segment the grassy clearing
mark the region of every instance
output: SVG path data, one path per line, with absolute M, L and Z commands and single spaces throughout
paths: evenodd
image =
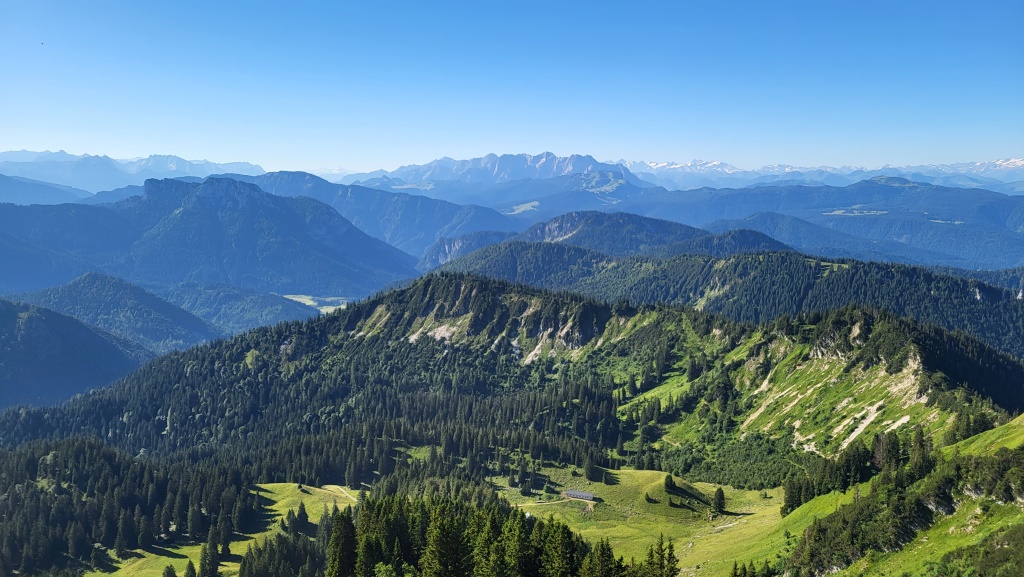
M 346 297 L 320 297 L 309 295 L 282 295 L 283 297 L 317 309 L 323 314 L 327 314 L 339 308 L 344 308 L 351 299 Z
M 262 495 L 268 498 L 271 502 L 268 507 L 277 522 L 284 518 L 289 510 L 297 510 L 300 502 L 304 503 L 311 523 L 318 523 L 325 506 L 329 511 L 336 503 L 339 508 L 343 508 L 347 505 L 355 505 L 358 495 L 350 490 L 336 485 L 328 485 L 322 488 L 318 488 L 290 483 L 261 484 Z
M 596 503 L 565 499 L 558 495 L 547 494 L 524 497 L 515 489 L 508 488 L 506 478 L 492 479 L 506 499 L 537 517 L 545 518 L 551 516 L 566 523 L 592 542 L 605 537 L 611 542 L 617 554 L 627 558 L 641 559 L 660 533 L 673 541 L 685 575 L 704 576 L 728 575 L 734 561 L 753 561 L 759 565 L 766 560 L 773 560 L 794 544 L 797 537 L 814 518 L 830 514 L 839 504 L 852 500 L 853 493 L 827 495 L 816 498 L 785 518 L 780 517 L 782 490 L 777 488 L 764 493 L 723 487 L 726 496 L 727 514 L 708 517 L 708 503 L 717 486 L 703 483 L 688 484 L 674 476 L 677 490 L 665 491 L 665 473 L 660 471 L 628 470 L 610 471 L 612 484 L 590 482 L 570 468 L 545 468 L 540 472 L 549 477 L 558 490 L 575 489 L 596 493 Z
M 230 556 L 222 560 L 220 575 L 226 577 L 237 575 L 239 564 L 248 547 L 255 541 L 261 541 L 279 530 L 278 522 L 284 518 L 289 510 L 297 509 L 300 502 L 304 503 L 311 521 L 318 522 L 326 505 L 330 509 L 335 503 L 340 507 L 355 503 L 356 495 L 349 490 L 335 486 L 317 488 L 287 483 L 259 485 L 261 495 L 268 499 L 267 508 L 269 515 L 264 530 L 253 533 L 237 535 L 230 545 Z M 165 566 L 171 565 L 179 576 L 183 574 L 189 559 L 198 569 L 201 544 L 166 547 L 152 547 L 146 550 L 133 551 L 133 557 L 118 564 L 115 571 L 108 573 L 97 571 L 86 573 L 87 577 L 161 577 Z

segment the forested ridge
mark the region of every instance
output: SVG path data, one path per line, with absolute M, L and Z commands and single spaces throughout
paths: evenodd
M 73 550 L 68 532 L 44 530 L 52 513 L 82 521 L 83 542 L 118 551 L 118 533 L 129 550 L 148 529 L 177 543 L 205 541 L 209 553 L 247 521 L 260 518 L 260 504 L 248 500 L 257 483 L 341 484 L 370 490 L 369 508 L 393 495 L 419 496 L 385 505 L 415 532 L 403 538 L 353 516 L 366 556 L 358 575 L 374 575 L 378 566 L 427 568 L 435 562 L 413 544 L 440 516 L 457 522 L 443 531 L 447 535 L 478 536 L 483 522 L 494 533 L 511 519 L 491 482 L 499 477 L 526 496 L 558 490 L 541 470 L 552 465 L 571 468 L 593 483 L 609 482 L 608 471 L 626 467 L 667 470 L 715 483 L 762 488 L 795 482 L 800 471 L 823 471 L 822 480 L 807 496 L 843 488 L 885 469 L 863 462 L 871 450 L 864 442 L 886 432 L 889 421 L 870 422 L 845 450 L 822 440 L 823 455 L 798 450 L 785 423 L 745 428 L 767 393 L 758 391 L 760 381 L 775 373 L 798 383 L 802 372 L 821 365 L 847 375 L 869 374 L 876 380 L 914 378 L 913 404 L 935 416 L 929 432 L 951 442 L 1006 421 L 1019 409 L 1024 365 L 974 339 L 899 318 L 884 311 L 851 307 L 827 314 L 800 315 L 761 325 L 740 324 L 692 309 L 616 304 L 468 275 L 429 275 L 408 286 L 304 322 L 283 323 L 161 357 L 114 385 L 49 409 L 22 409 L 0 413 L 0 463 L 7 471 L 0 492 L 10 506 L 1 543 L 7 571 L 44 572 L 114 562 Z M 255 549 L 242 564 L 250 573 L 332 575 L 329 549 L 289 521 L 281 535 Z M 582 544 L 566 527 L 545 520 L 532 525 L 531 535 L 557 535 L 567 564 L 559 575 L 660 575 L 665 566 L 666 545 L 650 560 L 619 564 L 605 543 Z M 132 514 L 113 530 L 102 515 L 108 495 Z M 474 542 L 465 544 L 464 568 L 485 567 Z M 177 506 L 185 487 L 213 477 L 227 481 L 188 491 L 188 506 Z M 601 555 L 609 572 L 584 573 L 589 557 Z M 532 556 L 545 559 L 548 537 L 535 538 Z M 840 410 L 816 426 L 826 430 L 845 416 Z M 884 389 L 869 401 L 899 403 Z M 204 502 L 192 524 L 190 503 Z M 240 516 L 229 521 L 220 512 L 238 508 Z M 487 564 L 508 553 L 489 550 Z M 222 507 L 206 507 L 206 500 L 220 498 Z M 682 434 L 682 444 L 660 442 Z M 404 507 L 420 508 L 416 515 L 399 512 Z
M 134 343 L 56 312 L 37 306 L 0 300 L 0 408 L 29 403 L 40 405 L 56 403 L 88 388 L 102 386 L 138 368 L 141 363 L 152 356 L 151 352 Z
M 189 347 L 201 342 L 223 336 L 222 331 L 191 314 L 126 281 L 98 273 L 88 273 L 64 285 L 30 293 L 17 294 L 9 297 L 16 301 L 30 303 L 62 313 L 132 341 L 158 354 Z
M 678 256 L 670 258 L 614 257 L 590 250 L 560 244 L 511 242 L 484 248 L 442 266 L 443 270 L 469 272 L 555 290 L 572 290 L 610 301 L 626 299 L 634 303 L 667 303 L 692 306 L 739 321 L 767 322 L 784 315 L 832 310 L 851 304 L 881 308 L 923 323 L 964 331 L 1005 352 L 1024 359 L 1024 303 L 1017 291 L 990 285 L 978 280 L 945 275 L 923 267 L 840 259 L 824 260 L 795 253 L 775 252 L 736 255 L 720 258 L 701 256 Z

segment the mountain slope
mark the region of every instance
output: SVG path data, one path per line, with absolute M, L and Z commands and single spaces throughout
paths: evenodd
M 974 263 L 978 266 L 997 268 L 1018 266 L 1024 246 L 1024 239 L 1019 232 L 1024 218 L 1024 199 L 978 189 L 960 189 L 915 183 L 899 178 L 880 177 L 843 187 L 817 186 L 787 186 L 713 190 L 704 189 L 675 194 L 650 189 L 629 198 L 621 198 L 617 209 L 644 214 L 651 214 L 697 226 L 720 220 L 742 219 L 758 213 L 771 212 L 792 216 L 870 241 L 903 243 L 916 251 L 912 256 L 919 259 L 926 251 L 948 255 L 946 259 L 933 261 L 926 264 Z
M 0 270 L 11 271 L 0 276 L 0 294 L 7 294 L 61 284 L 91 269 L 88 263 L 68 254 L 43 248 L 13 237 L 0 231 Z
M 1005 288 L 1013 291 L 1017 291 L 1018 298 L 1024 298 L 1024 267 L 1019 267 L 1010 269 L 994 270 L 970 270 L 942 267 L 936 267 L 935 269 L 938 273 L 970 279 L 975 279 L 991 285 Z
M 138 287 L 120 279 L 97 273 L 88 273 L 63 286 L 12 296 L 13 300 L 51 309 L 134 342 L 147 349 L 159 354 L 190 347 L 222 336 L 222 332 L 206 322 Z
M 8 419 L 36 421 L 32 415 L 5 415 L 6 442 L 25 434 L 46 435 L 109 429 L 112 441 L 128 450 L 174 451 L 208 442 L 235 443 L 251 436 L 249 447 L 276 442 L 291 428 L 289 414 L 315 414 L 346 399 L 357 404 L 383 402 L 378 396 L 393 386 L 405 411 L 437 395 L 534 394 L 573 375 L 604 375 L 590 383 L 595 395 L 610 403 L 612 390 L 623 386 L 622 399 L 636 398 L 630 405 L 641 409 L 662 386 L 676 391 L 678 403 L 663 408 L 675 421 L 689 423 L 686 435 L 715 430 L 698 407 L 725 414 L 713 395 L 726 377 L 737 423 L 754 414 L 758 404 L 740 398 L 765 399 L 778 392 L 814 385 L 821 371 L 839 371 L 850 384 L 873 379 L 888 383 L 844 409 L 833 407 L 799 430 L 809 433 L 828 429 L 863 411 L 862 403 L 888 402 L 887 419 L 869 422 L 858 434 L 884 430 L 912 406 L 930 413 L 929 428 L 945 430 L 950 411 L 964 408 L 940 403 L 934 406 L 913 395 L 905 405 L 906 381 L 933 395 L 981 395 L 1009 412 L 1021 408 L 1024 365 L 977 342 L 877 312 L 849 309 L 817 320 L 801 319 L 780 330 L 750 330 L 687 310 L 613 307 L 571 295 L 558 295 L 476 277 L 430 275 L 405 288 L 305 322 L 262 328 L 225 341 L 166 356 L 115 387 L 50 411 L 51 417 L 31 427 L 16 426 Z M 620 427 L 606 427 L 593 440 L 613 444 Z M 325 413 L 315 429 L 351 426 Z M 786 424 L 780 420 L 756 426 L 771 434 L 785 434 Z M 772 387 L 759 387 L 765 374 L 774 374 Z M 695 372 L 685 368 L 699 359 L 704 367 Z M 838 450 L 839 438 L 833 447 L 822 441 L 820 450 Z M 561 450 L 553 447 L 545 454 L 556 460 Z M 170 434 L 164 434 L 171 414 L 175 415 Z M 197 367 L 192 373 L 181 374 L 184 366 Z M 574 444 L 572 433 L 559 442 Z M 473 418 L 494 418 L 484 411 Z
M 382 240 L 410 254 L 418 257 L 440 237 L 450 237 L 485 230 L 505 231 L 520 230 L 522 224 L 491 209 L 475 206 L 462 206 L 446 201 L 405 193 L 395 193 L 356 186 L 346 186 L 331 183 L 307 173 L 277 172 L 256 177 L 251 180 L 265 191 L 282 196 L 308 196 L 332 206 L 343 216 L 369 235 Z
M 83 324 L 77 320 L 43 308 L 0 300 L 0 408 L 20 404 L 44 405 L 57 403 L 86 390 L 107 384 L 137 368 L 141 362 L 150 356 L 149 352 L 128 341 Z
M 678 223 L 623 213 L 606 213 L 594 211 L 568 213 L 545 222 L 536 224 L 514 238 L 518 242 L 558 242 L 615 255 L 635 254 L 656 246 L 680 242 L 708 235 L 706 231 Z
M 515 237 L 515 233 L 495 231 L 480 231 L 453 237 L 441 237 L 432 245 L 425 250 L 424 255 L 417 266 L 418 270 L 425 271 L 433 270 L 439 266 L 484 247 L 500 243 Z
M 707 224 L 705 228 L 715 232 L 743 229 L 758 231 L 786 244 L 803 253 L 838 258 L 851 258 L 859 260 L 921 264 L 940 262 L 955 262 L 959 260 L 950 255 L 916 248 L 896 241 L 870 240 L 805 221 L 801 219 L 776 213 L 758 213 L 742 219 L 717 221 Z M 960 261 L 966 265 L 968 261 Z
M 997 268 L 1020 266 L 1024 249 L 1024 198 L 978 189 L 963 189 L 916 183 L 901 178 L 881 177 L 844 186 L 810 185 L 787 185 L 732 189 L 699 189 L 682 192 L 632 184 L 615 173 L 592 173 L 532 181 L 528 180 L 489 186 L 458 197 L 460 202 L 474 202 L 538 222 L 570 211 L 591 210 L 623 212 L 659 218 L 700 227 L 719 221 L 735 221 L 762 213 L 784 214 L 861 239 L 857 243 L 878 243 L 904 260 L 912 260 L 931 265 L 966 266 Z
M 279 295 L 248 290 L 226 285 L 208 285 L 193 283 L 184 283 L 167 287 L 157 287 L 152 290 L 167 301 L 218 327 L 230 334 L 237 334 L 256 327 L 271 325 L 286 321 L 303 320 L 318 314 L 317 309 L 297 302 Z
M 265 193 L 254 185 L 229 179 L 211 178 L 193 183 L 177 180 L 147 181 L 143 194 L 110 205 L 92 206 L 78 204 L 21 207 L 0 204 L 0 225 L 7 234 L 31 245 L 89 263 L 89 268 L 145 285 L 170 286 L 185 282 L 227 284 L 264 292 L 311 294 L 327 296 L 358 296 L 368 294 L 393 281 L 414 276 L 415 259 L 362 232 L 328 206 L 309 198 L 283 198 Z M 24 279 L 31 289 L 47 286 L 36 279 Z
M 927 269 L 902 265 L 848 261 L 822 262 L 799 254 L 773 253 L 712 258 L 697 256 L 656 259 L 639 257 L 617 258 L 579 248 L 547 243 L 506 243 L 485 248 L 442 266 L 443 270 L 470 272 L 551 289 L 577 291 L 611 301 L 626 299 L 639 303 L 671 303 L 694 306 L 738 320 L 764 322 L 786 315 L 835 309 L 851 304 L 879 307 L 926 322 L 972 334 L 1001 350 L 1024 359 L 1024 302 L 1017 293 L 974 281 L 936 274 Z
M 90 195 L 84 191 L 77 191 L 71 188 L 23 178 L 13 178 L 0 174 L 0 203 L 10 203 L 23 205 L 32 204 L 56 204 L 68 202 L 76 202 Z
M 625 213 L 609 213 L 594 211 L 582 211 L 568 213 L 534 225 L 521 234 L 477 233 L 439 241 L 428 253 L 432 257 L 421 260 L 420 270 L 429 270 L 484 247 L 503 242 L 533 242 L 560 243 L 598 251 L 606 254 L 621 256 L 636 254 L 664 257 L 686 254 L 700 254 L 716 256 L 754 252 L 791 250 L 787 246 L 761 233 L 741 230 L 717 234 L 673 222 Z
M 815 550 L 813 517 L 829 516 L 841 502 L 879 508 L 863 483 L 874 473 L 880 484 L 921 475 L 922 434 L 957 442 L 963 430 L 1005 423 L 1024 399 L 1024 365 L 974 340 L 872 310 L 853 308 L 754 327 L 738 325 L 691 310 L 656 307 L 634 308 L 463 275 L 429 275 L 406 287 L 305 322 L 277 325 L 163 357 L 116 384 L 52 409 L 0 412 L 0 444 L 9 445 L 32 439 L 99 435 L 126 455 L 145 453 L 148 461 L 214 468 L 212 495 L 251 495 L 236 488 L 249 480 L 290 478 L 293 492 L 316 492 L 307 486 L 372 483 L 371 495 L 391 495 L 402 504 L 422 486 L 454 491 L 462 501 L 494 503 L 491 491 L 519 492 L 518 504 L 586 507 L 587 521 L 598 521 L 617 546 L 641 539 L 632 523 L 607 524 L 626 512 L 652 534 L 661 518 L 670 536 L 685 537 L 707 531 L 710 524 L 732 543 L 741 534 L 755 553 L 732 546 L 729 555 L 789 555 L 795 548 L 783 531 L 796 533 L 796 547 Z M 193 535 L 214 524 L 194 498 L 167 517 L 183 527 L 190 516 Z M 975 490 L 966 474 L 926 494 L 941 504 Z M 66 469 L 57 454 L 44 462 L 37 450 L 28 462 L 39 463 L 40 481 Z M 598 500 L 560 504 L 556 493 L 573 487 L 595 492 Z M 785 490 L 758 494 L 725 487 L 722 504 L 714 506 L 710 495 L 724 484 L 756 490 L 785 485 Z M 735 532 L 736 514 L 752 513 L 757 527 Z M 808 506 L 781 521 L 778 508 L 795 506 Z M 859 485 L 848 498 L 825 494 Z M 894 476 L 891 467 L 906 462 L 908 471 Z
M 262 291 L 339 296 L 366 294 L 389 282 L 414 275 L 414 259 L 365 234 L 325 204 L 306 198 L 288 199 L 266 193 L 252 185 L 228 179 L 211 178 L 195 185 L 174 180 L 147 181 L 146 194 L 113 204 L 111 210 L 131 222 L 142 224 L 147 229 L 132 245 L 124 262 L 112 264 L 111 268 L 138 282 L 168 285 L 184 282 L 223 283 Z

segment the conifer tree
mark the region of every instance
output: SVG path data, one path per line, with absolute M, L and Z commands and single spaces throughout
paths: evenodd
M 343 511 L 335 513 L 333 520 L 333 526 L 330 540 L 327 550 L 327 568 L 324 577 L 350 577 L 354 574 L 356 562 L 356 530 L 352 520 L 350 507 Z
M 455 510 L 449 503 L 436 508 L 433 512 L 427 534 L 426 548 L 421 559 L 422 577 L 465 577 L 471 573 L 471 558 L 465 540 L 464 532 L 455 518 Z
M 714 510 L 719 513 L 726 511 L 726 501 L 723 489 L 719 486 L 714 493 L 713 506 Z

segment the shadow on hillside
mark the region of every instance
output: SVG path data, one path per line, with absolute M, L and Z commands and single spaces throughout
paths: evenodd
M 261 491 L 257 493 L 258 513 L 254 518 L 245 523 L 245 533 L 262 533 L 268 531 L 271 526 L 277 519 L 271 508 L 274 502 Z
M 175 559 L 183 559 L 187 557 L 182 554 L 172 551 L 169 549 L 156 545 L 152 545 L 144 549 L 146 552 L 157 556 Z
M 670 495 L 684 499 L 691 500 L 706 505 L 710 504 L 708 497 L 696 488 L 689 485 L 684 484 L 665 488 L 666 492 Z

